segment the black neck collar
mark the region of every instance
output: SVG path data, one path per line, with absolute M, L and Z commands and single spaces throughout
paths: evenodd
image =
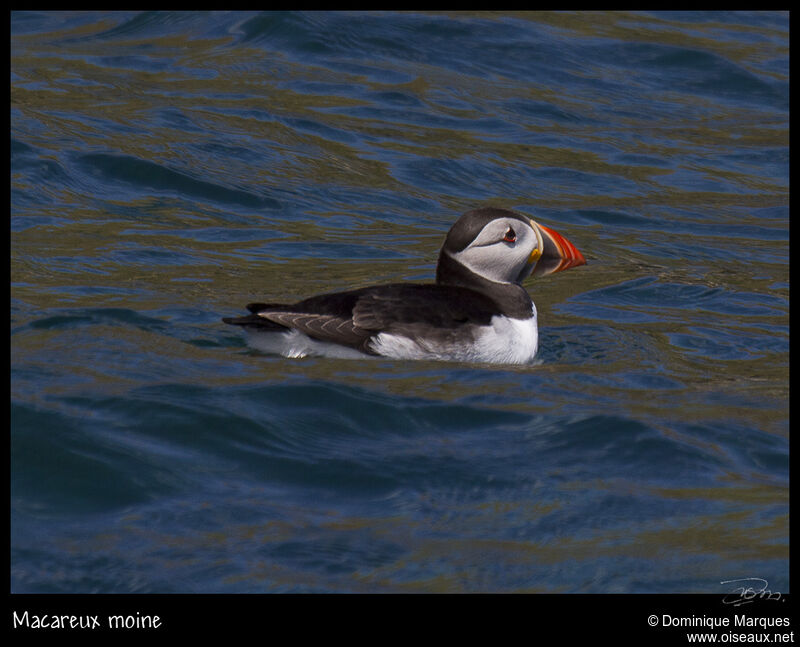
M 526 319 L 531 316 L 532 302 L 526 290 L 520 285 L 513 283 L 500 283 L 489 280 L 477 274 L 460 263 L 442 249 L 439 256 L 436 274 L 436 283 L 442 285 L 462 287 L 482 294 L 495 303 L 500 314 L 519 319 Z

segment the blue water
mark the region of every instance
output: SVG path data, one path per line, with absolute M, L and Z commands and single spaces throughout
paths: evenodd
M 11 591 L 19 593 L 442 592 L 728 592 L 722 580 L 763 577 L 774 591 L 788 592 L 789 180 L 789 18 L 787 13 L 685 12 L 649 13 L 47 13 L 11 13 Z M 284 359 L 249 350 L 239 331 L 220 322 L 252 301 L 285 301 L 371 283 L 431 280 L 443 235 L 460 213 L 485 204 L 517 209 L 556 229 L 584 252 L 588 265 L 526 283 L 540 313 L 540 353 L 533 365 L 518 367 L 378 360 Z

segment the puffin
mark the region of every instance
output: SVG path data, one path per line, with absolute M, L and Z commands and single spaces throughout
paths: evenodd
M 557 232 L 520 213 L 504 208 L 487 207 L 470 210 L 459 217 L 450 229 L 440 250 L 434 283 L 391 283 L 316 295 L 292 304 L 272 303 L 252 303 L 246 306 L 250 315 L 224 318 L 222 322 L 245 329 L 250 347 L 289 358 L 320 356 L 343 358 L 379 357 L 406 360 L 434 360 L 496 364 L 525 364 L 532 361 L 538 350 L 537 308 L 521 282 L 529 276 L 543 276 L 586 264 L 585 258 L 571 242 Z

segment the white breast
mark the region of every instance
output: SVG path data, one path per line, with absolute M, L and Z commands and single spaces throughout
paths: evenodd
M 532 318 L 521 320 L 498 315 L 491 318 L 490 325 L 481 327 L 473 331 L 473 338 L 465 340 L 455 333 L 447 342 L 436 342 L 423 338 L 414 339 L 396 334 L 380 333 L 371 340 L 371 349 L 381 356 L 395 359 L 418 360 L 432 359 L 436 360 L 504 364 L 526 364 L 533 360 L 538 348 L 538 330 L 536 309 L 533 305 Z M 363 359 L 370 356 L 346 346 L 315 340 L 296 330 L 285 332 L 265 332 L 253 331 L 248 334 L 248 342 L 251 347 L 266 353 L 292 358 L 319 356 L 343 359 Z
M 515 319 L 502 316 L 496 316 L 492 318 L 490 326 L 476 340 L 476 354 L 481 358 L 476 361 L 509 364 L 525 364 L 534 359 L 538 349 L 538 327 L 535 309 L 533 315 L 530 319 L 524 320 Z
M 433 359 L 451 361 L 505 364 L 524 364 L 534 360 L 538 347 L 538 330 L 536 309 L 533 305 L 531 318 L 522 320 L 501 316 L 493 316 L 489 325 L 474 330 L 474 338 L 468 341 L 451 339 L 446 342 L 436 342 L 422 338 L 412 339 L 404 336 L 386 333 L 381 333 L 374 338 L 372 345 L 373 350 L 381 355 L 398 359 Z

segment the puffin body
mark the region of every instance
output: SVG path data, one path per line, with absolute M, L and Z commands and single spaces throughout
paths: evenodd
M 428 359 L 522 365 L 533 360 L 538 348 L 537 311 L 521 282 L 529 275 L 545 275 L 586 263 L 580 252 L 567 239 L 521 214 L 504 209 L 481 208 L 463 214 L 450 229 L 440 252 L 434 284 L 395 283 L 319 295 L 292 304 L 254 303 L 247 306 L 250 316 L 222 319 L 225 323 L 241 326 L 249 333 L 249 344 L 262 351 L 294 358 L 312 355 L 346 358 L 377 356 L 399 359 Z

